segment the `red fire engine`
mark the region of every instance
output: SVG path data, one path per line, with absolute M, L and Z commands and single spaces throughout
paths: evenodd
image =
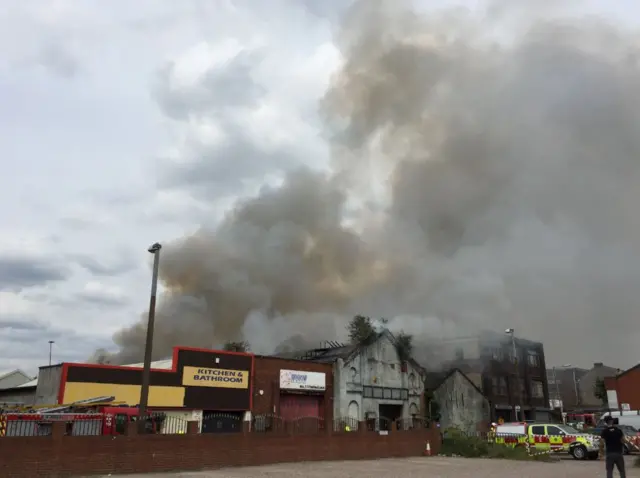
M 66 435 L 119 435 L 124 433 L 126 424 L 139 421 L 138 407 L 128 407 L 105 405 L 103 400 L 99 403 L 83 403 L 57 406 L 29 412 L 8 411 L 0 415 L 0 436 L 42 436 L 51 434 L 53 422 L 66 422 Z M 150 433 L 159 433 L 164 419 L 164 413 L 152 413 L 145 417 L 145 432 Z

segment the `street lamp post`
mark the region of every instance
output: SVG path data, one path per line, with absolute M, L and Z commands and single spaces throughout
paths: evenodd
M 515 340 L 515 331 L 512 327 L 505 330 L 506 334 L 511 336 L 511 340 L 513 357 L 514 365 L 516 376 L 517 390 L 518 388 L 519 405 L 516 406 L 515 411 L 515 416 L 516 422 L 518 419 L 518 412 L 517 410 L 519 407 L 523 417 L 525 412 L 522 409 L 522 385 L 520 381 L 519 366 L 517 356 L 517 352 Z
M 154 327 L 157 285 L 159 265 L 160 251 L 162 246 L 158 243 L 155 243 L 149 247 L 148 252 L 154 255 L 150 300 L 144 358 L 139 405 L 139 417 L 143 417 L 147 411 L 150 380 L 151 356 L 152 356 Z M 141 424 L 145 420 L 139 420 Z
M 52 347 L 55 342 L 56 341 L 50 340 L 48 341 L 49 345 L 49 366 L 53 365 L 52 364 Z

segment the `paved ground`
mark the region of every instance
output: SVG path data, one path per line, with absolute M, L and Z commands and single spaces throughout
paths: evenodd
M 482 478 L 499 476 L 506 478 L 591 478 L 604 477 L 604 461 L 592 461 L 579 462 L 572 459 L 548 463 L 520 462 L 504 460 L 449 458 L 432 457 L 430 458 L 392 459 L 373 461 L 327 462 L 284 464 L 261 467 L 239 468 L 205 472 L 198 472 L 144 475 L 144 478 L 266 478 L 329 478 L 370 478 L 378 476 L 388 478 Z M 632 467 L 632 461 L 627 459 L 627 478 L 640 478 L 640 469 Z

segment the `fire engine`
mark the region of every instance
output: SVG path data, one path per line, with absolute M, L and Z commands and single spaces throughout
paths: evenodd
M 99 397 L 66 405 L 60 405 L 27 411 L 21 410 L 8 410 L 0 416 L 0 436 L 45 436 L 51 434 L 53 422 L 66 422 L 66 435 L 119 435 L 124 433 L 126 424 L 140 420 L 138 407 L 115 406 L 112 402 L 114 397 Z M 144 417 L 145 423 L 144 427 L 147 433 L 162 433 L 162 426 L 165 417 L 163 413 L 154 412 Z
M 565 418 L 565 422 L 570 425 L 575 427 L 580 430 L 581 429 L 588 428 L 596 426 L 597 420 L 598 422 L 596 415 L 592 413 L 567 413 Z

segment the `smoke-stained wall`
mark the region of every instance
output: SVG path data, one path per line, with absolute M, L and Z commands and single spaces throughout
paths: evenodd
M 60 364 L 40 367 L 39 370 L 36 390 L 35 405 L 52 405 L 61 403 L 60 389 L 62 378 L 63 365 Z
M 491 407 L 487 398 L 460 372 L 455 370 L 433 391 L 434 400 L 439 404 L 440 424 L 443 429 L 452 427 L 471 434 L 483 429 L 491 419 Z
M 400 418 L 407 419 L 413 416 L 421 417 L 421 406 L 424 384 L 422 371 L 412 362 L 407 363 L 405 371 L 399 358 L 394 344 L 387 334 L 383 334 L 376 342 L 368 346 L 360 348 L 351 356 L 337 359 L 334 366 L 334 417 L 349 417 L 354 420 L 360 421 L 370 418 L 380 417 L 379 405 L 400 405 L 403 411 Z

